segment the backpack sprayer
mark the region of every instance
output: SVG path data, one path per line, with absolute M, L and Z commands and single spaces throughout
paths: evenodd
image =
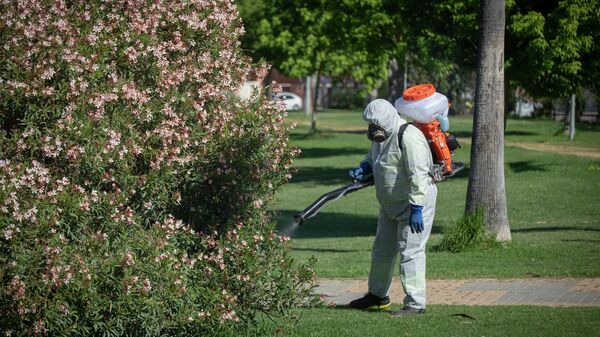
M 446 132 L 449 128 L 448 112 L 450 105 L 446 96 L 436 92 L 435 87 L 431 84 L 421 84 L 408 88 L 403 92 L 403 96 L 395 101 L 394 105 L 400 115 L 412 119 L 416 127 L 420 129 L 429 143 L 434 164 L 432 175 L 435 181 L 441 181 L 456 174 L 465 167 L 462 163 L 452 163 L 452 152 L 461 146 L 454 136 Z
M 454 136 L 446 132 L 449 128 L 449 122 L 447 116 L 450 105 L 446 97 L 436 92 L 433 84 L 420 84 L 404 90 L 403 97 L 396 100 L 394 105 L 400 115 L 413 119 L 414 125 L 422 131 L 430 146 L 434 163 L 433 171 L 431 174 L 434 181 L 441 181 L 453 176 L 464 168 L 464 164 L 452 161 L 452 154 L 460 145 Z M 368 175 L 361 180 L 322 195 L 305 209 L 293 217 L 300 226 L 308 219 L 316 215 L 321 208 L 329 201 L 336 200 L 348 194 L 375 184 L 372 175 Z M 398 135 L 399 142 L 402 138 L 402 134 L 406 128 L 402 128 Z

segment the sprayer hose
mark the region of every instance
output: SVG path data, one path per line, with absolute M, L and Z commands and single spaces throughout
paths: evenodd
M 303 224 L 307 219 L 313 216 L 329 201 L 334 200 L 343 196 L 350 193 L 354 192 L 374 184 L 373 178 L 363 181 L 359 182 L 355 182 L 330 192 L 324 194 L 316 200 L 305 209 L 301 212 L 295 215 L 294 218 L 299 224 Z

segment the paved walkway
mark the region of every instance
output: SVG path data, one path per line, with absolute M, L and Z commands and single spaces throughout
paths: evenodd
M 428 298 L 428 304 L 479 305 L 527 305 L 550 306 L 591 306 L 600 307 L 600 278 L 557 279 L 541 278 L 533 278 L 531 279 L 478 279 L 456 280 L 428 280 L 427 288 Z M 325 297 L 326 301 L 340 305 L 345 305 L 352 300 L 361 297 L 367 290 L 367 279 L 321 279 L 317 291 Z M 399 280 L 394 278 L 390 295 L 391 303 L 401 303 L 404 296 Z

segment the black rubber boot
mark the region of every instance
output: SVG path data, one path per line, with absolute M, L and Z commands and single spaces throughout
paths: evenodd
M 349 303 L 349 307 L 354 309 L 367 310 L 379 310 L 388 308 L 390 305 L 390 300 L 388 296 L 381 298 L 374 295 L 368 292 L 364 297 L 354 300 Z

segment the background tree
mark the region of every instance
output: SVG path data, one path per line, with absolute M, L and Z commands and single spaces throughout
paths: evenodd
M 584 71 L 582 72 L 585 86 L 591 89 L 594 93 L 597 101 L 600 100 L 600 58 L 597 56 L 600 55 L 600 29 L 600 6 L 594 5 L 594 1 L 590 4 L 585 4 L 591 9 L 588 18 L 581 26 L 581 30 L 590 36 L 592 41 L 592 45 L 590 49 L 582 58 L 583 67 Z
M 511 237 L 507 212 L 506 196 L 504 178 L 504 140 L 503 135 L 504 93 L 504 43 L 505 21 L 505 5 L 504 0 L 483 0 L 481 4 L 479 46 L 472 147 L 471 152 L 471 161 L 466 204 L 466 213 L 475 213 L 480 206 L 484 208 L 484 219 L 488 231 L 496 234 L 496 238 L 501 241 L 510 241 Z
M 381 10 L 384 1 L 374 1 L 370 2 L 356 1 L 337 2 L 322 0 L 301 1 L 292 5 L 287 1 L 281 0 L 264 0 L 260 12 L 260 23 L 248 23 L 249 29 L 256 29 L 255 39 L 247 41 L 254 57 L 266 59 L 285 74 L 296 77 L 316 75 L 317 81 L 314 101 L 317 102 L 319 82 L 321 75 L 337 76 L 350 75 L 363 84 L 366 90 L 374 88 L 386 76 L 389 57 L 391 50 L 388 36 L 393 35 L 395 23 L 392 16 Z M 257 21 L 250 10 L 241 13 L 248 13 L 247 20 Z M 312 132 L 317 128 L 313 117 Z
M 400 10 L 397 16 L 397 29 L 402 32 L 402 39 L 407 48 L 410 79 L 414 83 L 432 82 L 439 91 L 448 96 L 453 105 L 452 111 L 456 113 L 469 113 L 468 96 L 474 86 L 474 73 L 476 60 L 477 30 L 477 10 L 478 2 L 469 0 L 451 0 L 428 2 L 400 1 Z
M 251 1 L 247 0 L 239 0 L 235 1 L 240 17 L 243 21 L 243 25 L 245 32 L 240 40 L 242 49 L 244 53 L 252 57 L 256 62 L 262 57 L 255 55 L 255 45 L 258 39 L 257 32 L 258 25 L 263 17 L 262 11 L 264 10 L 263 0 L 255 0 Z
M 529 96 L 540 99 L 549 98 L 555 99 L 566 98 L 580 86 L 593 87 L 599 82 L 593 80 L 598 77 L 598 68 L 594 51 L 598 49 L 595 39 L 598 35 L 598 1 L 582 0 L 544 1 L 515 0 L 506 2 L 505 80 L 506 92 L 512 91 L 518 87 L 524 89 Z M 417 62 L 427 61 L 418 66 L 425 70 L 426 74 L 433 72 L 430 76 L 440 81 L 440 88 L 446 92 L 466 92 L 470 84 L 468 81 L 458 82 L 456 90 L 453 88 L 452 77 L 468 78 L 470 72 L 475 71 L 475 57 L 477 53 L 477 43 L 476 38 L 479 27 L 476 19 L 479 2 L 470 0 L 447 0 L 438 2 L 416 3 L 403 0 L 402 13 L 406 31 L 405 38 Z M 510 110 L 514 95 L 505 95 L 505 111 Z
M 461 95 L 470 90 L 476 65 L 478 26 L 477 17 L 479 2 L 474 0 L 447 0 L 431 2 L 397 1 L 379 0 L 366 3 L 361 1 L 330 2 L 326 1 L 312 1 L 312 11 L 331 13 L 320 28 L 309 28 L 316 25 L 312 22 L 290 22 L 290 28 L 284 33 L 290 41 L 311 34 L 329 42 L 321 45 L 334 47 L 335 50 L 324 50 L 326 55 L 335 55 L 335 51 L 343 51 L 346 58 L 350 59 L 354 55 L 363 55 L 354 61 L 340 64 L 347 75 L 353 75 L 360 80 L 367 77 L 371 88 L 383 79 L 380 65 L 393 59 L 403 69 L 404 51 L 408 51 L 412 80 L 417 81 L 426 80 L 435 84 L 442 92 L 447 93 L 453 101 L 458 102 Z M 560 0 L 548 1 L 511 0 L 506 2 L 505 83 L 507 92 L 519 87 L 525 90 L 529 96 L 536 98 L 558 98 L 570 96 L 579 86 L 594 88 L 599 82 L 597 54 L 599 46 L 594 42 L 598 36 L 600 16 L 596 0 Z M 249 11 L 248 30 L 255 30 L 259 25 L 255 22 L 274 23 L 273 27 L 277 26 L 277 16 L 289 20 L 284 12 L 307 11 L 298 7 L 309 6 L 299 3 L 292 7 L 280 1 L 270 1 L 265 10 Z M 252 49 L 259 55 L 279 66 L 282 57 L 297 61 L 289 56 L 299 53 L 302 43 L 277 49 L 273 45 L 254 43 Z M 359 62 L 375 60 L 377 71 L 373 72 L 372 64 Z M 371 71 L 373 76 L 361 76 L 362 70 Z M 505 95 L 506 103 L 513 102 L 513 95 Z M 269 39 L 275 35 L 261 34 Z M 402 71 L 395 71 L 397 77 L 402 75 Z M 277 27 L 277 32 L 287 30 Z M 505 103 L 505 110 L 512 106 Z
M 579 86 L 594 86 L 593 82 L 589 80 L 585 73 L 594 74 L 594 63 L 591 59 L 597 59 L 591 55 L 594 48 L 594 36 L 599 35 L 592 27 L 597 27 L 598 7 L 598 1 L 578 0 L 567 0 L 563 1 L 517 1 L 511 10 L 512 14 L 508 21 L 508 45 L 510 58 L 507 62 L 507 68 L 514 83 L 523 88 L 531 95 L 535 97 L 547 97 L 560 98 L 570 96 Z

